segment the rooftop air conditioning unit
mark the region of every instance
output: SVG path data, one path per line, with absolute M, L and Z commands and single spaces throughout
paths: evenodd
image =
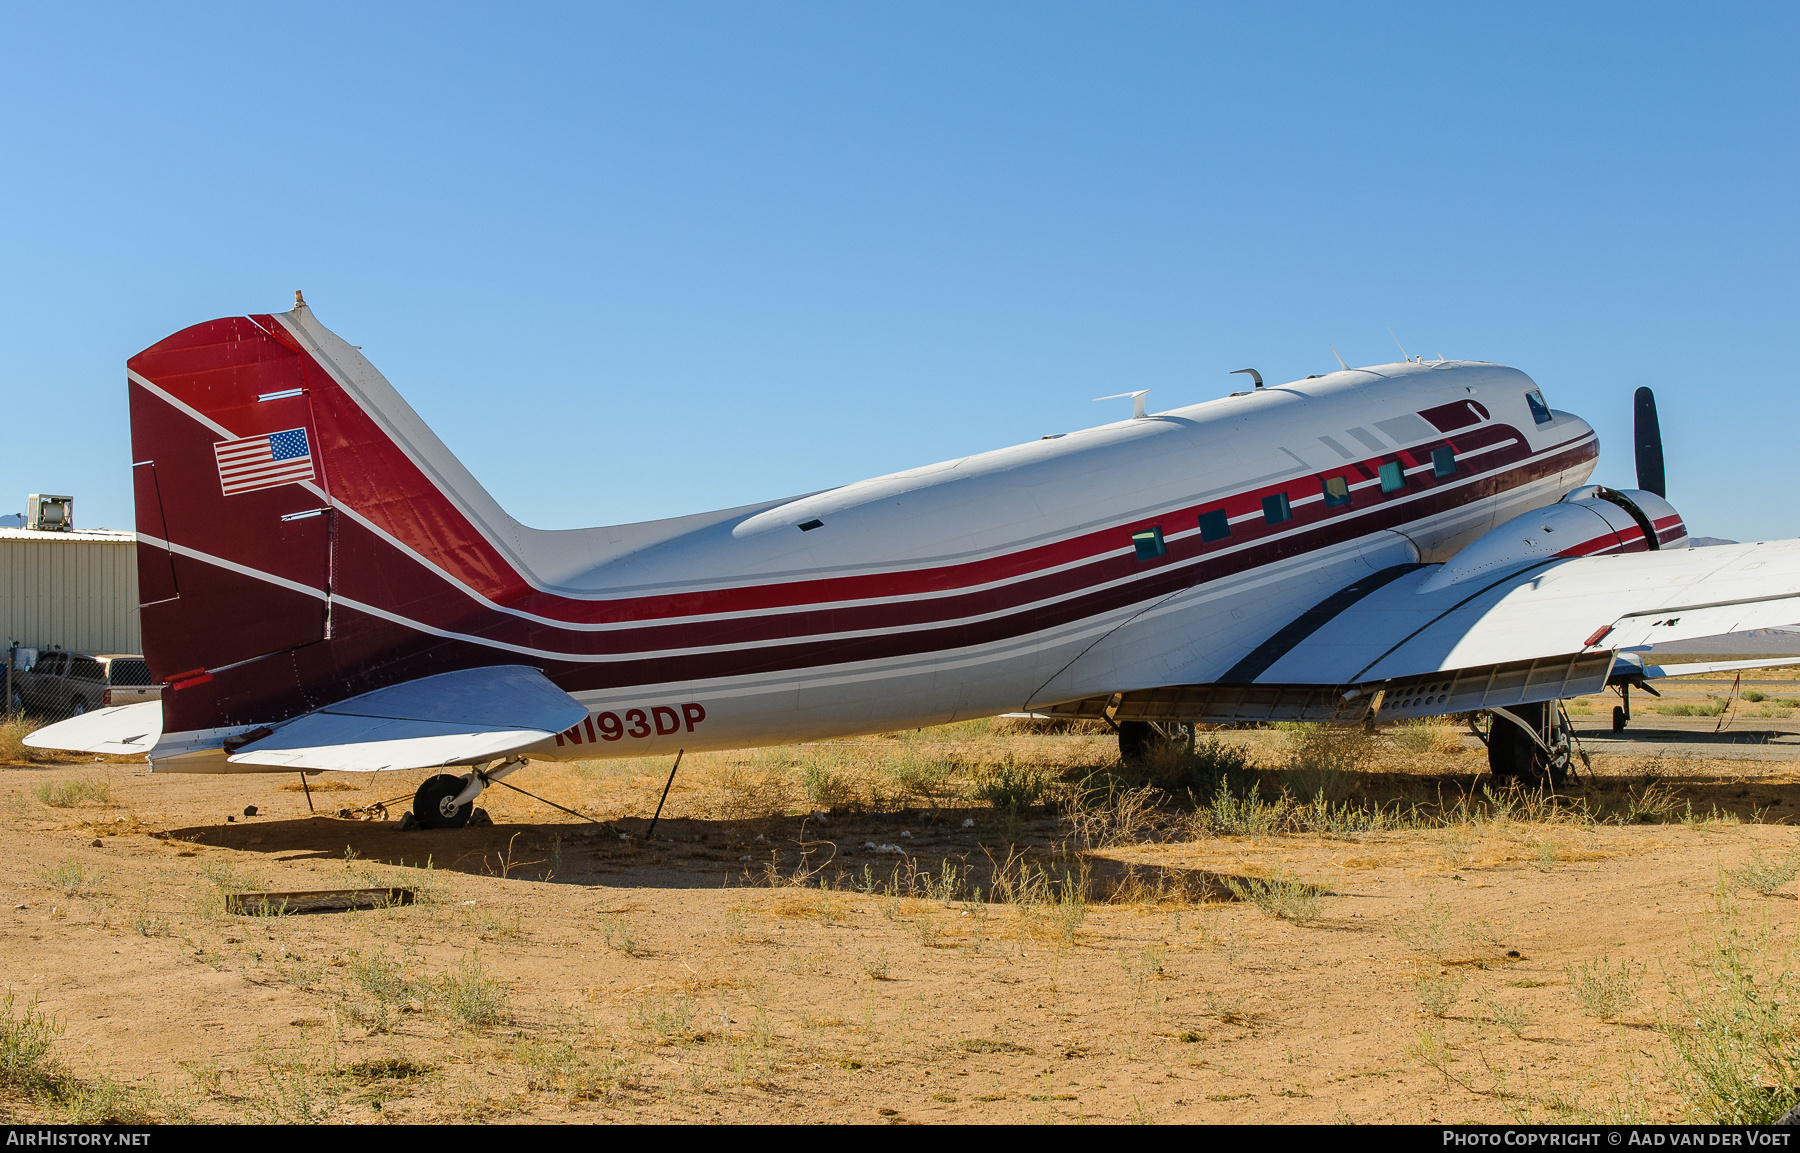
M 31 493 L 28 497 L 25 528 L 33 530 L 44 531 L 69 531 L 73 530 L 72 515 L 73 497 Z

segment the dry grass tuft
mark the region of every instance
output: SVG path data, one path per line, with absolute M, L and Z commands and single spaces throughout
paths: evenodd
M 109 804 L 112 798 L 110 782 L 98 778 L 58 782 L 46 781 L 39 783 L 34 790 L 34 794 L 41 803 L 54 807 L 73 807 L 90 804 Z
M 24 738 L 40 726 L 17 713 L 0 717 L 0 764 L 38 763 L 51 758 L 46 752 L 23 745 Z

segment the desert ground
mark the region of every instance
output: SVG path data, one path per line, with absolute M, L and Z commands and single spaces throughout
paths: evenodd
M 423 773 L 313 776 L 310 799 L 296 776 L 170 777 L 129 761 L 32 759 L 12 735 L 0 782 L 11 833 L 0 943 L 7 995 L 0 1107 L 11 1119 L 403 1123 L 444 1121 L 1373 1122 L 1747 1119 L 1785 1108 L 1796 1071 L 1795 887 L 1800 855 L 1788 817 L 1800 810 L 1800 684 L 1789 671 L 1671 684 L 1660 702 L 1635 693 L 1633 725 L 1612 734 L 1609 695 L 1570 708 L 1591 763 L 1557 796 L 1487 788 L 1484 750 L 1467 729 L 1440 723 L 1344 734 L 1300 727 L 1203 733 L 1196 756 L 1127 768 L 1105 731 L 1040 732 L 991 720 L 821 744 L 686 757 L 652 839 L 644 834 L 670 769 L 667 761 L 533 763 L 508 781 L 579 816 L 502 787 L 482 795 L 492 827 L 400 832 L 397 823 Z M 228 911 L 231 893 L 404 887 L 415 900 L 348 912 Z

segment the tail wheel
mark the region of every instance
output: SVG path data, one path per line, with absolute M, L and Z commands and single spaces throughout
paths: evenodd
M 1567 779 L 1572 753 L 1572 742 L 1557 701 L 1510 706 L 1508 711 L 1529 726 L 1543 743 L 1543 747 L 1518 725 L 1503 717 L 1494 717 L 1488 743 L 1490 769 L 1496 780 L 1517 782 L 1530 788 L 1561 787 Z
M 425 781 L 416 792 L 412 812 L 419 825 L 425 828 L 460 828 L 468 823 L 473 807 L 472 800 L 457 806 L 452 803 L 468 782 L 464 777 L 446 774 L 440 774 Z
M 1117 724 L 1121 760 L 1129 762 L 1142 760 L 1165 752 L 1190 753 L 1194 747 L 1195 733 L 1193 725 L 1182 722 L 1159 721 L 1155 722 L 1125 721 Z

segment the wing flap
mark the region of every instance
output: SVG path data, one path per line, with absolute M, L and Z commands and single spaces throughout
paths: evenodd
M 1733 672 L 1763 668 L 1800 664 L 1800 657 L 1773 657 L 1711 662 L 1688 662 L 1669 664 L 1655 664 L 1639 660 L 1639 654 L 1621 654 L 1613 670 L 1612 678 L 1614 682 L 1633 682 L 1710 673 Z

